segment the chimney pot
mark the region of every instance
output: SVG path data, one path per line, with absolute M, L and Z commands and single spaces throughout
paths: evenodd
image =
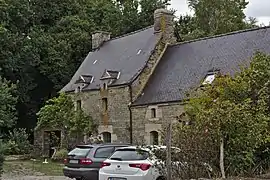
M 109 32 L 101 31 L 97 31 L 93 33 L 92 36 L 92 50 L 93 50 L 97 49 L 101 47 L 103 43 L 110 40 L 110 34 Z

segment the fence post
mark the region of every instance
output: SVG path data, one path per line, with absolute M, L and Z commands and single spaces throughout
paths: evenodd
M 166 159 L 167 159 L 166 165 L 167 169 L 167 180 L 172 180 L 172 176 L 171 161 L 171 145 L 172 129 L 172 121 L 170 117 L 170 120 L 168 124 L 167 131 L 167 136 L 166 140 L 167 138 L 166 144 L 167 152 L 166 157 L 167 155 Z

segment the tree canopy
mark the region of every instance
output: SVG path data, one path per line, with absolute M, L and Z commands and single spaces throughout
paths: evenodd
M 38 124 L 37 122 L 36 130 L 42 129 L 43 128 L 60 129 L 62 130 L 68 135 L 79 138 L 87 134 L 87 135 L 94 130 L 93 128 L 94 124 L 92 119 L 90 115 L 87 114 L 83 111 L 79 109 L 75 109 L 74 103 L 71 97 L 63 93 L 62 93 L 57 97 L 55 97 L 51 99 L 46 102 L 45 106 L 43 106 L 37 114 L 38 116 Z
M 6 129 L 13 127 L 13 126 L 16 122 L 17 117 L 16 106 L 17 101 L 16 92 L 16 85 L 13 84 L 0 76 L 0 130 L 0 137 L 2 136 L 1 132 Z
M 34 128 L 36 124 L 36 113 L 46 100 L 55 96 L 58 91 L 68 82 L 74 73 L 91 49 L 91 33 L 97 30 L 102 30 L 111 32 L 113 37 L 134 31 L 153 24 L 153 13 L 156 8 L 163 6 L 167 3 L 167 0 L 144 0 L 140 1 L 136 0 L 115 1 L 107 0 L 63 0 L 59 1 L 51 0 L 46 1 L 38 0 L 24 0 L 20 1 L 10 0 L 0 0 L 0 66 L 1 68 L 0 75 L 14 83 L 18 82 L 17 87 L 19 96 L 18 101 L 18 127 Z
M 182 39 L 187 40 L 222 34 L 234 31 L 241 30 L 254 27 L 256 26 L 256 19 L 252 18 L 246 18 L 244 11 L 249 3 L 245 0 L 188 0 L 188 4 L 190 9 L 194 11 L 194 16 L 185 15 L 180 17 L 178 21 L 178 30 L 182 36 Z
M 246 173 L 255 167 L 257 158 L 256 151 L 261 147 L 268 143 L 270 139 L 269 128 L 270 118 L 269 114 L 270 106 L 270 56 L 260 53 L 256 53 L 251 63 L 249 68 L 243 67 L 242 71 L 234 76 L 224 75 L 217 76 L 213 83 L 196 90 L 189 99 L 185 107 L 186 113 L 190 121 L 195 122 L 190 126 L 185 126 L 182 128 L 176 128 L 176 135 L 177 139 L 175 142 L 181 147 L 186 148 L 185 146 L 191 147 L 189 139 L 197 135 L 196 142 L 203 149 L 207 152 L 212 148 L 211 157 L 218 157 L 220 143 L 224 141 L 225 163 L 225 168 L 229 174 L 240 173 Z M 193 134 L 190 138 L 187 134 Z

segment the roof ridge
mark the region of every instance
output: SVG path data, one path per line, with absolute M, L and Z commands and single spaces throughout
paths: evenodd
M 138 30 L 127 33 L 116 37 L 110 39 L 109 41 L 117 39 L 131 35 L 145 30 L 150 28 L 154 26 L 155 25 L 150 25 L 152 26 L 148 26 Z
M 179 45 L 186 44 L 194 42 L 206 40 L 210 39 L 214 39 L 215 38 L 227 36 L 237 34 L 248 32 L 264 29 L 270 28 L 270 24 L 269 26 L 265 26 L 261 27 L 252 28 L 241 30 L 231 32 L 222 34 L 220 34 L 212 36 L 206 37 L 190 40 L 185 41 L 176 43 L 174 44 L 170 44 L 170 46 L 175 46 Z

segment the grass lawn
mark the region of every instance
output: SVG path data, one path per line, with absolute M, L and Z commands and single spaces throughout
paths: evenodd
M 62 171 L 63 165 L 59 163 L 55 162 L 48 161 L 48 163 L 47 164 L 41 163 L 44 161 L 38 160 L 34 161 L 28 160 L 14 160 L 12 161 L 6 161 L 5 160 L 3 170 L 4 168 L 4 172 L 12 172 L 16 171 L 16 172 L 25 174 L 26 175 L 32 175 L 40 173 L 47 176 L 63 176 L 63 172 Z

